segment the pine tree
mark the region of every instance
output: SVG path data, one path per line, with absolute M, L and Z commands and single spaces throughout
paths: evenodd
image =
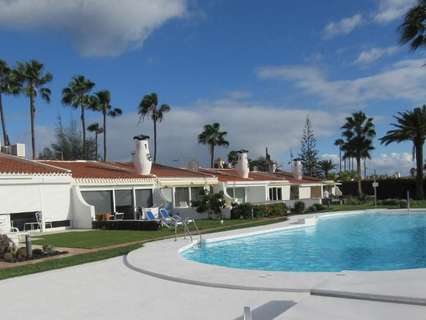
M 303 166 L 303 171 L 304 175 L 313 176 L 318 176 L 318 151 L 316 145 L 316 139 L 312 127 L 311 121 L 308 115 L 306 119 L 305 126 L 303 131 L 303 135 L 301 141 L 301 148 L 299 156 L 302 162 Z

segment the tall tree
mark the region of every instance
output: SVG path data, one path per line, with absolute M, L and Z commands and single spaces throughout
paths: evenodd
M 403 23 L 399 26 L 400 38 L 400 42 L 402 45 L 409 44 L 411 49 L 415 50 L 426 45 L 426 0 L 418 0 L 416 5 L 409 9 L 404 18 Z
M 3 98 L 2 100 L 4 94 L 19 94 L 19 83 L 16 82 L 12 71 L 9 67 L 6 62 L 0 59 L 0 120 L 2 128 L 3 144 L 8 146 L 10 143 L 9 138 L 7 132 L 5 116 L 4 108 L 3 103 Z
M 29 98 L 30 106 L 31 130 L 32 159 L 36 159 L 35 127 L 36 105 L 36 98 L 39 96 L 48 103 L 50 102 L 51 90 L 45 85 L 53 80 L 53 76 L 50 72 L 46 72 L 43 64 L 35 60 L 23 63 L 24 62 L 18 62 L 14 75 L 19 83 L 20 92 L 24 94 Z
M 343 135 L 346 139 L 343 150 L 345 152 L 344 157 L 350 157 L 356 159 L 358 187 L 358 194 L 362 196 L 362 186 L 361 182 L 362 178 L 361 160 L 365 158 L 371 159 L 370 151 L 374 150 L 373 144 L 373 140 L 376 134 L 373 119 L 366 116 L 365 112 L 359 111 L 360 112 L 353 113 L 351 117 L 346 117 L 346 123 L 341 128 L 343 131 Z
M 226 147 L 229 146 L 229 142 L 225 138 L 228 132 L 224 131 L 220 131 L 220 123 L 214 123 L 212 124 L 208 124 L 204 126 L 204 130 L 198 136 L 198 142 L 201 144 L 209 145 L 210 163 L 212 169 L 214 166 L 214 162 L 215 146 L 222 146 Z
M 81 133 L 78 129 L 78 125 L 76 121 L 71 121 L 68 126 L 64 127 L 60 118 L 59 117 L 54 137 L 54 142 L 50 146 L 43 149 L 39 156 L 40 159 L 54 160 L 56 159 L 67 160 L 79 160 L 83 158 L 82 151 L 82 137 Z M 96 155 L 95 141 L 93 138 L 89 137 L 86 142 L 87 144 L 88 160 L 96 160 Z
M 423 154 L 423 149 L 426 137 L 426 104 L 421 107 L 416 108 L 403 112 L 399 112 L 395 117 L 396 123 L 391 124 L 394 128 L 393 130 L 389 130 L 380 140 L 382 144 L 388 145 L 391 143 L 398 143 L 406 141 L 411 141 L 413 144 L 413 155 L 415 155 L 416 163 L 416 196 L 419 200 L 424 198 L 423 178 L 424 161 Z
M 334 170 L 336 167 L 332 160 L 322 160 L 318 162 L 318 164 L 324 178 L 326 178 L 329 176 L 330 172 Z
M 95 150 L 96 148 L 95 155 L 95 159 L 97 160 L 99 159 L 98 154 L 98 135 L 104 133 L 104 129 L 98 125 L 100 124 L 98 123 L 93 123 L 88 126 L 87 130 L 95 134 Z
M 110 91 L 106 90 L 102 90 L 95 93 L 92 100 L 92 106 L 93 110 L 102 112 L 103 118 L 103 160 L 106 161 L 107 159 L 107 116 L 112 117 L 116 117 L 121 115 L 123 111 L 119 108 L 112 107 L 111 102 L 111 95 Z
M 161 122 L 164 118 L 164 114 L 170 111 L 171 107 L 167 104 L 163 104 L 158 108 L 158 97 L 156 93 L 150 93 L 152 94 L 145 95 L 139 105 L 138 110 L 138 114 L 143 118 L 150 116 L 153 122 L 154 144 L 154 163 L 156 162 L 157 156 L 157 122 Z
M 75 75 L 69 83 L 67 87 L 63 89 L 62 94 L 62 103 L 65 105 L 70 106 L 76 109 L 80 107 L 80 116 L 82 132 L 82 153 L 83 159 L 87 159 L 86 129 L 85 118 L 85 110 L 91 106 L 91 99 L 90 92 L 96 84 L 82 75 Z
M 342 172 L 342 148 L 344 144 L 344 140 L 342 139 L 336 139 L 334 145 L 339 147 L 339 173 Z
M 318 172 L 318 151 L 316 145 L 316 139 L 312 127 L 311 119 L 308 116 L 306 119 L 302 137 L 301 142 L 301 148 L 299 156 L 302 162 L 303 167 L 304 175 L 312 176 L 316 176 Z

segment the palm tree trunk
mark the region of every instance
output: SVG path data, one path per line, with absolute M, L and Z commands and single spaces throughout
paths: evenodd
M 86 135 L 85 118 L 84 107 L 82 103 L 81 105 L 81 115 L 82 133 L 82 140 L 83 138 L 82 145 L 82 155 L 83 159 L 87 159 L 86 141 Z
M 32 155 L 32 159 L 35 160 L 36 158 L 35 136 L 35 111 L 36 113 L 35 106 L 35 99 L 34 94 L 31 94 L 30 99 L 30 109 L 31 129 L 31 135 Z
M 5 122 L 5 118 L 3 106 L 2 100 L 2 96 L 0 93 L 0 115 L 2 128 L 3 142 L 3 143 L 5 146 L 9 145 L 8 137 Z
M 356 159 L 357 168 L 357 172 L 358 188 L 358 195 L 361 196 L 362 194 L 362 187 L 361 170 L 361 159 L 362 158 L 358 157 Z
M 103 131 L 104 129 L 103 136 L 103 155 L 103 160 L 106 161 L 107 159 L 107 147 L 106 143 L 107 139 L 106 137 L 107 133 L 106 124 L 106 117 L 107 115 L 105 109 L 103 112 Z
M 212 143 L 210 146 L 210 164 L 211 168 L 214 168 L 214 146 Z
M 424 141 L 422 141 L 417 143 L 416 144 L 415 148 L 416 152 L 416 164 L 417 168 L 416 181 L 416 198 L 421 201 L 424 197 L 423 178 L 423 165 L 424 162 L 423 157 L 423 149 Z
M 153 120 L 154 130 L 154 163 L 156 163 L 157 155 L 157 121 L 155 120 Z
M 339 148 L 339 173 L 343 172 L 342 171 L 342 151 L 340 146 Z
M 98 134 L 96 131 L 95 136 L 95 149 L 96 147 L 95 155 L 95 159 L 97 162 L 98 158 Z

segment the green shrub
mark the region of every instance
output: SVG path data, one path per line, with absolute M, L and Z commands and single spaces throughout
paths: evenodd
M 307 208 L 309 209 L 306 209 L 310 212 L 316 212 L 319 210 L 316 208 L 317 207 L 313 205 Z
M 254 212 L 256 217 L 273 216 L 283 216 L 287 214 L 287 206 L 283 203 L 273 203 L 275 204 L 256 205 L 254 208 Z
M 300 214 L 304 212 L 305 208 L 305 203 L 302 201 L 299 201 L 295 202 L 294 206 L 293 211 L 295 214 Z
M 318 210 L 316 211 L 322 211 L 327 209 L 323 204 L 319 203 L 316 203 L 312 205 Z
M 400 200 L 396 199 L 385 199 L 378 202 L 382 205 L 389 206 L 396 206 L 400 205 Z
M 408 204 L 407 200 L 403 200 L 405 199 L 401 200 L 400 199 L 399 204 L 400 208 L 408 208 Z
M 252 210 L 254 216 L 254 206 L 249 203 L 244 203 L 242 204 L 234 204 L 231 210 L 231 219 L 239 219 L 244 218 L 242 219 L 247 219 L 252 217 Z

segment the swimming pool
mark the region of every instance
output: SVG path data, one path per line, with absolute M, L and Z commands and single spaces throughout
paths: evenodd
M 316 225 L 297 229 L 283 230 L 219 241 L 208 242 L 200 248 L 193 247 L 182 252 L 184 258 L 198 262 L 234 268 L 273 271 L 322 272 L 336 272 L 347 270 L 369 271 L 426 268 L 426 212 L 406 213 L 388 211 L 384 212 L 374 212 L 332 216 L 320 218 Z

